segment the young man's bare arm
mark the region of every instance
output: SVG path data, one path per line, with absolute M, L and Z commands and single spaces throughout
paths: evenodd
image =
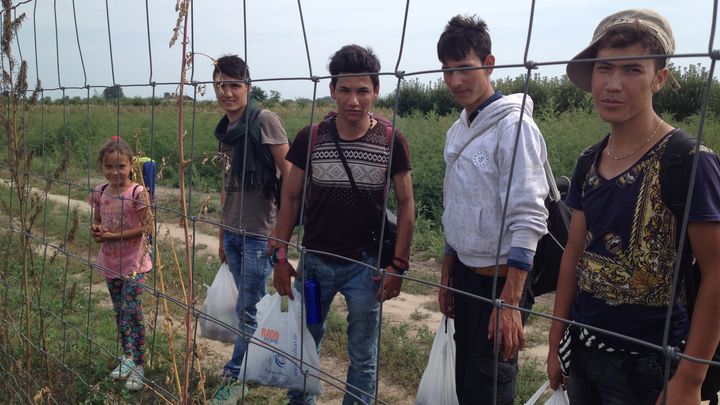
M 570 310 L 577 286 L 576 270 L 580 258 L 584 250 L 587 231 L 586 220 L 583 212 L 579 210 L 574 210 L 570 221 L 568 240 L 561 261 L 558 279 L 553 315 L 563 319 L 569 319 Z M 553 321 L 548 337 L 549 341 L 547 368 L 551 388 L 555 389 L 561 384 L 561 371 L 558 356 L 559 344 L 567 326 L 563 321 Z
M 705 359 L 711 359 L 718 345 L 720 338 L 720 302 L 717 298 L 717 294 L 720 289 L 720 229 L 720 222 L 693 222 L 688 225 L 688 234 L 694 255 L 700 267 L 701 281 L 693 311 L 693 316 L 684 353 L 693 357 Z M 668 403 L 677 404 L 700 403 L 700 389 L 708 366 L 687 360 L 681 360 L 674 375 L 668 385 Z M 657 400 L 662 404 L 662 396 Z
M 415 206 L 413 192 L 411 175 L 409 170 L 397 173 L 393 177 L 393 182 L 397 205 L 397 236 L 394 253 L 394 257 L 409 261 L 411 243 L 414 229 L 415 219 Z M 382 299 L 387 300 L 395 297 L 399 295 L 402 284 L 402 278 L 390 276 L 384 279 Z M 387 272 L 395 273 L 394 269 L 388 267 Z
M 218 252 L 219 258 L 222 263 L 226 262 L 226 258 L 224 248 L 224 229 L 221 225 L 219 228 L 219 243 Z M 220 187 L 220 197 L 221 207 L 224 207 L 225 201 L 224 180 Z M 221 218 L 220 220 L 222 226 L 222 215 L 221 213 Z
M 393 176 L 393 183 L 397 205 L 397 239 L 394 254 L 394 256 L 407 260 L 409 259 L 412 240 L 415 222 L 415 206 L 412 182 L 410 171 L 404 171 Z
M 285 158 L 289 149 L 289 145 L 285 142 L 284 144 L 268 145 L 274 161 L 276 166 L 280 171 L 283 182 L 285 182 L 289 177 L 291 165 Z M 274 229 L 270 236 L 271 238 L 275 238 Z
M 445 288 L 440 288 L 438 294 L 438 301 L 441 313 L 442 313 L 450 318 L 454 318 L 454 299 L 452 291 Z M 441 275 L 440 284 L 444 286 L 452 287 L 452 273 L 456 258 L 456 256 L 446 255 L 443 256 L 443 260 L 441 264 Z
M 272 233 L 277 240 L 270 241 L 269 245 L 269 249 L 282 248 L 286 249 L 293 231 L 294 225 L 297 220 L 296 215 L 300 206 L 303 189 L 303 184 L 305 177 L 305 171 L 294 165 L 290 165 L 290 169 L 286 180 L 283 181 L 283 187 L 281 191 L 281 207 L 275 228 Z M 278 263 L 274 266 L 273 281 L 274 286 L 281 295 L 293 298 L 290 278 L 295 275 L 295 271 L 288 261 L 283 263 Z

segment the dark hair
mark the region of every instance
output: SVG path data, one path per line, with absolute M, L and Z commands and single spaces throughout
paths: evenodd
M 213 74 L 213 79 L 219 74 L 226 75 L 236 79 L 250 79 L 249 68 L 243 59 L 236 55 L 225 55 L 215 60 Z
M 127 155 L 131 163 L 134 157 L 132 149 L 128 143 L 119 137 L 113 137 L 113 138 L 105 142 L 101 147 L 100 151 L 98 155 L 97 163 L 101 166 L 104 158 L 108 153 L 114 153 Z
M 596 43 L 588 54 L 588 58 L 595 58 L 601 49 L 617 49 L 629 47 L 637 44 L 644 48 L 651 55 L 662 55 L 667 54 L 659 40 L 653 35 L 637 24 L 634 26 L 624 26 L 609 30 L 602 39 Z M 666 66 L 667 58 L 654 58 L 656 71 L 662 69 Z
M 450 20 L 447 24 L 437 43 L 437 57 L 443 64 L 449 60 L 459 60 L 465 58 L 470 51 L 474 51 L 480 60 L 484 62 L 488 55 L 492 54 L 492 44 L 486 23 L 481 19 L 475 16 L 467 16 L 457 15 Z
M 367 48 L 353 44 L 344 46 L 332 55 L 328 67 L 329 72 L 334 76 L 344 73 L 369 73 L 374 89 L 379 88 L 379 77 L 377 74 L 380 70 L 381 65 L 379 60 L 370 47 Z M 331 83 L 334 87 L 337 82 L 337 76 L 330 79 Z

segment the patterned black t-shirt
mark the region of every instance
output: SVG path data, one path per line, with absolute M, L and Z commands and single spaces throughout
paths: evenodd
M 340 159 L 330 131 L 330 125 L 335 125 L 335 119 L 330 119 L 322 122 L 319 126 L 316 142 L 310 157 L 309 187 L 306 211 L 303 244 L 306 248 L 356 258 L 364 251 L 371 252 L 376 248 L 372 239 L 372 231 L 379 232 L 382 209 L 384 205 L 384 188 L 389 160 L 389 149 L 386 126 L 379 122 L 362 137 L 353 141 L 340 141 L 340 147 L 352 171 L 353 177 L 359 190 L 359 196 L 353 192 L 345 169 Z M 406 138 L 396 130 L 391 167 L 391 176 L 411 169 L 410 158 Z M 286 159 L 298 168 L 305 169 L 310 126 L 300 131 L 291 146 Z
M 577 269 L 578 289 L 571 310 L 573 320 L 633 337 L 656 344 L 661 344 L 668 303 L 672 302 L 673 308 L 669 344 L 678 345 L 688 332 L 688 317 L 677 296 L 671 300 L 670 296 L 675 259 L 676 222 L 672 212 L 663 204 L 660 186 L 661 158 L 669 138 L 668 134 L 625 172 L 611 179 L 604 178 L 596 172 L 597 160 L 591 167 L 585 179 L 574 177 L 567 198 L 568 207 L 584 211 L 587 228 L 586 244 Z M 689 221 L 720 221 L 720 163 L 717 156 L 704 146 L 699 155 L 697 176 L 690 211 Z M 601 337 L 610 344 L 632 349 L 638 349 L 605 335 Z

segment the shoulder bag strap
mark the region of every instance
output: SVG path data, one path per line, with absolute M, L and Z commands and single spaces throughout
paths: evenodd
M 335 144 L 337 152 L 346 172 L 354 194 L 358 201 L 360 200 L 360 193 L 358 188 L 353 177 L 351 169 L 348 164 L 340 147 L 339 142 L 339 134 L 335 126 L 333 125 L 330 130 L 331 136 Z M 377 239 L 377 234 L 373 231 L 373 238 Z M 390 128 L 387 133 L 392 134 L 392 128 Z M 367 219 L 373 221 L 370 216 Z M 368 210 L 364 210 L 364 212 L 369 212 Z M 382 215 L 381 213 L 381 218 L 383 218 Z
M 356 194 L 356 198 L 359 198 L 359 191 L 356 184 L 350 167 L 345 158 L 341 148 L 339 144 L 339 134 L 334 126 L 331 126 L 330 130 L 331 136 L 335 144 L 336 149 L 339 157 L 343 165 L 345 170 L 354 193 Z

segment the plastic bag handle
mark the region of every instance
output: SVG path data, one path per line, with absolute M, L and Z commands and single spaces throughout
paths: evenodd
M 525 405 L 534 405 L 542 395 L 547 389 L 549 386 L 549 381 L 546 381 L 533 395 L 531 398 L 529 398 Z

